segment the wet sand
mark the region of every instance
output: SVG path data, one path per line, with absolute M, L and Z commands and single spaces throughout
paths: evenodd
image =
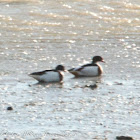
M 78 139 L 115 140 L 116 136 L 130 136 L 137 140 L 140 138 L 140 112 L 139 108 L 140 102 L 140 63 L 139 20 L 138 16 L 139 12 L 139 5 L 137 1 L 130 3 L 117 2 L 113 1 L 109 3 L 100 1 L 95 5 L 93 1 L 61 2 L 51 2 L 39 1 L 39 3 L 32 2 L 20 3 L 17 1 L 13 3 L 5 1 L 0 4 L 0 8 L 5 8 L 0 13 L 1 30 L 0 49 L 0 101 L 1 105 L 0 109 L 1 113 L 0 118 L 0 135 L 1 139 L 7 138 L 8 140 L 23 139 L 27 140 L 66 139 Z M 105 71 L 101 77 L 85 78 L 74 78 L 70 73 L 66 72 L 64 78 L 64 84 L 37 84 L 39 83 L 27 75 L 31 72 L 54 68 L 56 65 L 61 64 L 65 65 L 66 69 L 84 64 L 89 63 L 94 55 L 101 55 L 107 63 L 100 63 Z M 10 105 L 14 110 L 6 110 Z M 96 83 L 97 87 L 93 88 Z

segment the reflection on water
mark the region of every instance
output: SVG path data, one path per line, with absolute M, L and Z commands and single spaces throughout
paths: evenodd
M 13 139 L 23 138 L 24 139 L 35 139 L 38 135 L 25 136 L 25 131 L 32 130 L 32 134 L 40 133 L 39 138 L 50 139 L 59 138 L 69 139 L 70 136 L 76 139 L 80 138 L 83 139 L 87 138 L 92 139 L 113 139 L 118 135 L 129 135 L 137 139 L 139 138 L 139 124 L 138 126 L 139 114 L 138 110 L 140 83 L 139 79 L 140 57 L 139 37 L 140 27 L 140 5 L 139 0 L 125 0 L 121 1 L 117 0 L 110 1 L 100 0 L 71 0 L 60 0 L 62 1 L 55 0 L 51 1 L 45 0 L 1 0 L 0 4 L 0 86 L 1 104 L 0 131 L 10 132 L 12 130 L 20 135 L 15 135 Z M 69 73 L 65 74 L 63 85 L 57 84 L 38 84 L 27 75 L 33 71 L 39 71 L 53 68 L 59 64 L 63 64 L 67 69 L 91 62 L 91 58 L 96 55 L 101 55 L 107 63 L 102 65 L 105 71 L 101 77 L 87 78 L 75 78 Z M 12 112 L 7 112 L 6 109 L 9 105 L 13 107 Z M 44 138 L 42 134 L 47 131 L 47 136 Z M 7 138 L 11 136 L 2 135 L 2 138 Z

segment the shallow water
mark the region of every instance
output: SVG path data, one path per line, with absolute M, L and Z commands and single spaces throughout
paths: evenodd
M 0 93 L 1 99 L 0 131 L 1 139 L 5 138 L 12 139 L 44 140 L 49 139 L 80 139 L 113 140 L 117 136 L 125 135 L 130 136 L 137 140 L 140 138 L 140 121 L 139 117 L 140 113 L 139 107 L 140 103 L 140 49 L 140 4 L 139 0 L 125 0 L 121 1 L 117 0 L 110 1 L 100 0 L 64 0 L 59 1 L 31 0 L 1 0 L 0 5 Z M 105 70 L 101 77 L 75 79 L 71 74 L 65 73 L 64 84 L 50 84 L 46 85 L 38 84 L 35 80 L 27 75 L 31 72 L 54 68 L 58 64 L 63 64 L 68 69 L 74 66 L 78 66 L 90 62 L 93 55 L 101 55 L 107 63 L 101 64 Z M 5 110 L 8 106 L 12 106 L 14 110 L 10 111 Z M 91 88 L 96 84 L 98 88 Z

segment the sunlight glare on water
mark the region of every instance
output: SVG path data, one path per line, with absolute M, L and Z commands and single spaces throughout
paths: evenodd
M 139 104 L 140 78 L 140 5 L 139 0 L 113 0 L 111 1 L 99 0 L 28 0 L 1 0 L 0 3 L 0 85 L 1 104 L 0 131 L 2 138 L 10 138 L 14 132 L 13 139 L 67 139 L 71 138 L 76 139 L 91 139 L 104 140 L 102 139 L 112 140 L 121 135 L 130 136 L 137 140 L 140 136 L 139 132 L 140 128 L 139 123 L 139 112 L 138 108 Z M 68 69 L 90 63 L 93 56 L 101 55 L 107 63 L 101 64 L 104 70 L 103 75 L 99 77 L 82 78 L 76 79 L 66 71 L 63 84 L 47 84 L 40 85 L 33 79 L 28 76 L 28 74 L 37 71 L 48 69 L 54 69 L 59 64 L 63 64 Z M 10 111 L 6 110 L 7 106 L 12 106 L 14 110 Z

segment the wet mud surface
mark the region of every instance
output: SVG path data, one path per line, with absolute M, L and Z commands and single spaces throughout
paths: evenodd
M 139 5 L 137 1 L 130 3 L 117 2 L 113 1 L 109 3 L 105 2 L 92 3 L 91 1 L 63 2 L 50 2 L 40 1 L 36 3 L 33 1 L 24 3 L 3 1 L 0 5 L 1 8 L 5 8 L 0 13 L 1 30 L 0 37 L 0 106 L 0 136 L 2 140 L 6 138 L 9 140 L 19 140 L 23 139 L 27 140 L 66 139 L 75 139 L 115 140 L 117 136 L 127 136 L 132 137 L 136 140 L 140 138 L 140 88 L 140 51 L 139 24 L 140 20 L 137 18 Z M 37 81 L 28 76 L 28 74 L 37 71 L 54 68 L 57 64 L 63 64 L 68 69 L 82 65 L 90 62 L 92 57 L 96 55 L 101 55 L 107 63 L 100 63 L 104 70 L 103 75 L 99 77 L 75 78 L 70 73 L 66 72 L 64 78 L 63 84 L 56 83 L 44 84 L 37 83 Z M 118 7 L 115 6 L 117 3 Z

